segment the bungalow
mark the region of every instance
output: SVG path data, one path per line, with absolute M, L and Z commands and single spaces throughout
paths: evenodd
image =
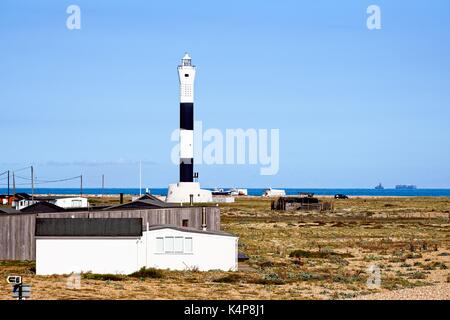
M 87 219 L 83 218 L 37 218 L 36 223 L 36 274 L 40 275 L 63 274 L 86 272 L 122 274 L 129 274 L 143 267 L 150 267 L 174 270 L 190 270 L 194 269 L 202 271 L 217 269 L 227 271 L 236 271 L 238 267 L 238 237 L 222 231 L 204 230 L 168 225 L 148 225 L 142 228 L 142 218 L 118 218 L 114 219 L 104 218 Z
M 14 204 L 16 210 L 21 210 L 36 203 L 41 202 L 47 202 L 57 206 L 65 209 L 74 208 L 88 208 L 88 199 L 84 197 L 72 196 L 35 196 L 33 197 L 27 194 L 16 194 Z

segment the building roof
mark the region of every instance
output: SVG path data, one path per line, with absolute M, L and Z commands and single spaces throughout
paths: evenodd
M 78 198 L 84 198 L 79 195 L 35 195 L 33 196 L 27 193 L 15 193 L 14 197 L 19 200 L 31 200 L 32 198 L 37 201 L 50 201 L 59 199 Z
M 26 200 L 31 199 L 31 195 L 30 195 L 26 193 L 17 193 L 13 196 L 17 199 L 20 200 Z
M 142 236 L 142 218 L 38 218 L 36 221 L 36 237 L 118 237 L 138 237 Z
M 21 212 L 13 208 L 0 208 L 0 214 L 17 214 L 21 213 Z
M 20 210 L 20 212 L 33 213 L 46 213 L 59 212 L 63 212 L 66 210 L 63 208 L 48 202 L 43 201 L 45 202 L 38 202 L 28 206 Z
M 39 196 L 34 196 L 34 199 L 39 201 L 52 201 L 60 199 L 74 199 L 85 198 L 78 195 L 77 196 L 71 195 L 37 195 Z
M 206 234 L 224 236 L 237 237 L 237 236 L 223 231 L 215 230 L 201 230 L 193 228 L 187 227 L 182 227 L 174 225 L 169 224 L 166 224 L 162 225 L 150 225 L 149 227 L 149 231 L 151 231 L 163 229 L 171 229 L 183 232 L 189 232 L 193 233 Z
M 122 204 L 112 206 L 104 208 L 105 211 L 111 210 L 134 209 L 142 209 L 163 208 L 167 208 L 174 207 L 174 205 L 172 204 L 168 204 L 154 196 L 150 194 L 145 194 L 139 198 L 134 201 Z
M 149 193 L 147 193 L 143 195 L 138 198 L 137 200 L 154 200 L 162 203 L 166 203 L 165 202 L 161 200 L 157 197 Z

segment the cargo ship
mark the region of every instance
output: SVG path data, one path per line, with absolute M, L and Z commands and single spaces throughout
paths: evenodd
M 396 184 L 395 189 L 400 190 L 412 190 L 417 189 L 417 186 L 415 185 L 397 185 Z

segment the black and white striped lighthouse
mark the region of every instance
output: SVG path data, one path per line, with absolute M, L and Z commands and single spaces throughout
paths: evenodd
M 169 184 L 166 200 L 167 203 L 184 203 L 191 202 L 201 203 L 212 202 L 212 194 L 210 190 L 200 188 L 200 182 L 194 182 L 194 119 L 194 84 L 196 72 L 195 68 L 192 64 L 191 57 L 186 53 L 181 61 L 181 65 L 178 66 L 178 72 L 180 87 L 180 139 L 179 144 L 180 152 L 179 173 L 180 175 L 179 182 L 174 184 Z
M 186 53 L 181 61 L 181 65 L 178 66 L 178 71 L 180 86 L 180 168 L 179 166 L 180 174 L 180 182 L 193 182 L 194 174 L 193 168 L 194 160 L 194 151 L 193 147 L 194 135 L 194 83 L 196 70 L 192 63 L 191 57 Z

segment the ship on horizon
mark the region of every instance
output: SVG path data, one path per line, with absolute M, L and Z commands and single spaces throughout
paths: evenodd
M 382 184 L 380 182 L 376 187 L 375 185 L 375 189 L 379 190 L 383 190 L 384 188 Z
M 397 185 L 396 184 L 395 189 L 400 190 L 412 190 L 417 189 L 417 186 L 415 185 Z

